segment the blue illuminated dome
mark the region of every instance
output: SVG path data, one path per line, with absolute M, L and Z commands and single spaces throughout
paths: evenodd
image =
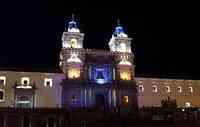
M 123 27 L 122 26 L 118 26 L 115 28 L 114 35 L 116 36 L 121 33 L 124 33 Z
M 123 28 L 120 24 L 120 22 L 118 18 L 118 23 L 116 24 L 118 24 L 116 28 L 115 29 L 114 34 L 113 32 L 113 36 L 118 37 L 127 37 L 127 33 L 126 35 Z

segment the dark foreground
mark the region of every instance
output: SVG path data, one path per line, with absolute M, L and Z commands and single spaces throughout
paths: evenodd
M 133 110 L 125 111 L 119 110 L 111 111 L 107 111 L 103 109 L 94 109 L 96 108 L 88 109 L 73 109 L 69 110 L 61 108 L 36 108 L 32 109 L 12 108 L 0 108 L 0 127 L 200 127 L 200 111 L 197 109 L 184 109 L 186 110 L 178 109 L 174 110 L 166 109 L 165 110 L 157 108 L 145 108 L 138 110 Z

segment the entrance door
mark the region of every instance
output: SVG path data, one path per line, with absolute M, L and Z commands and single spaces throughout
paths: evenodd
M 96 96 L 96 106 L 99 107 L 105 107 L 106 105 L 106 101 L 104 95 L 99 94 L 97 95 Z

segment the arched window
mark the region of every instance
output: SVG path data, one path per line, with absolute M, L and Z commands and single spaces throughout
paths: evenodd
M 178 88 L 178 93 L 181 93 L 182 92 L 182 88 L 183 87 L 179 86 L 178 86 L 177 90 Z
M 170 87 L 169 86 L 165 86 L 165 91 L 166 93 L 170 93 Z
M 152 87 L 152 91 L 153 93 L 157 93 L 158 91 L 158 89 L 156 85 L 153 85 Z
M 5 85 L 6 83 L 6 77 L 4 76 L 0 76 L 0 85 Z
M 193 91 L 193 87 L 188 87 L 190 93 L 193 93 L 194 89 Z
M 144 86 L 143 85 L 139 85 L 139 92 L 144 92 Z
M 3 102 L 4 100 L 5 94 L 4 96 L 5 92 L 3 89 L 0 89 L 0 102 Z

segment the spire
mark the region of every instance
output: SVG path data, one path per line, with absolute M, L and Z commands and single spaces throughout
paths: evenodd
M 67 28 L 67 24 L 66 22 L 65 24 L 65 28 L 66 30 L 66 27 L 68 32 L 78 32 L 79 34 L 80 31 L 77 26 L 77 22 L 76 24 L 75 20 L 74 16 L 75 17 L 73 13 L 72 12 L 71 20 L 68 24 L 68 28 Z
M 120 24 L 120 20 L 118 17 L 117 21 L 117 25 L 113 34 L 115 37 L 127 37 L 127 33 L 126 35 L 123 28 Z
M 117 21 L 117 25 L 120 26 L 120 19 L 118 17 Z
M 72 18 L 71 16 L 72 19 L 70 20 L 74 21 L 75 17 L 74 19 L 74 14 L 72 12 Z

